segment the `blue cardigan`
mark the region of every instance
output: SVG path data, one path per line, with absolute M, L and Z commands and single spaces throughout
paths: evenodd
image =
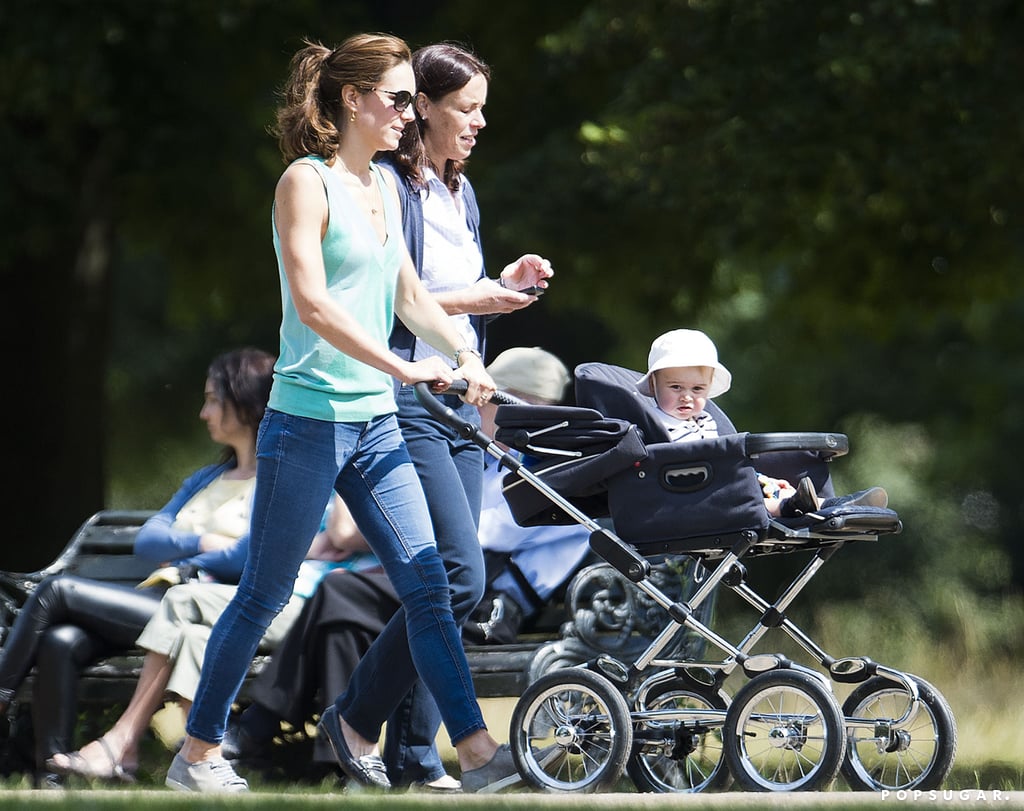
M 424 227 L 422 195 L 425 191 L 403 175 L 390 156 L 385 156 L 378 161 L 379 165 L 392 173 L 395 179 L 401 201 L 403 234 L 418 276 L 422 279 L 423 267 Z M 411 360 L 415 350 L 416 337 L 400 320 L 396 320 L 389 341 L 392 351 L 404 360 Z M 475 193 L 467 177 L 462 175 L 466 220 L 475 241 L 483 254 L 480 232 L 480 215 Z M 477 336 L 481 354 L 485 356 L 485 326 L 488 319 L 478 315 L 469 317 Z M 485 276 L 483 267 L 479 279 Z
M 221 582 L 235 584 L 240 578 L 248 552 L 249 534 L 242 535 L 237 543 L 226 549 L 207 552 L 199 552 L 200 534 L 176 529 L 172 526 L 180 510 L 197 493 L 206 487 L 221 474 L 235 466 L 234 461 L 204 467 L 189 476 L 167 504 L 158 512 L 149 518 L 140 529 L 134 543 L 134 553 L 157 564 L 170 561 L 177 565 L 195 565 L 211 575 Z

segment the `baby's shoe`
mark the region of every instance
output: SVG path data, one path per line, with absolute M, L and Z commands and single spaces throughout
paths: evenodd
M 802 477 L 797 485 L 795 495 L 781 502 L 779 509 L 780 517 L 793 517 L 817 511 L 821 505 L 821 501 L 818 496 L 814 485 L 809 477 Z

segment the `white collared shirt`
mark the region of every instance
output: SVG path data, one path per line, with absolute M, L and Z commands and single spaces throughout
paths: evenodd
M 692 441 L 707 438 L 713 438 L 718 436 L 717 424 L 713 417 L 707 412 L 703 411 L 693 417 L 686 419 L 678 419 L 664 412 L 660 414 L 662 423 L 668 432 L 670 441 L 675 442 L 681 442 Z
M 475 283 L 482 272 L 483 257 L 466 220 L 462 187 L 452 194 L 433 171 L 427 167 L 424 173 L 426 181 L 426 192 L 422 194 L 424 229 L 422 281 L 430 293 L 441 293 L 466 288 Z M 467 314 L 449 316 L 453 324 L 464 340 L 463 346 L 479 349 L 477 337 Z M 432 356 L 443 356 L 449 364 L 453 365 L 451 358 L 422 341 L 417 339 L 414 360 Z

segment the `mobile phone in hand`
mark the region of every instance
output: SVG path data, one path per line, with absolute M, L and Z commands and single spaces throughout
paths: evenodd
M 533 286 L 525 288 L 516 291 L 524 294 L 534 296 L 539 296 L 544 295 L 545 289 L 538 286 Z

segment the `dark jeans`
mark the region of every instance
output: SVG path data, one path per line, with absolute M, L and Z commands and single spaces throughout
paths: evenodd
M 437 545 L 449 579 L 453 615 L 460 628 L 482 598 L 486 582 L 483 555 L 477 537 L 482 490 L 483 450 L 434 418 L 419 404 L 411 387 L 402 387 L 397 396 L 399 424 L 426 496 Z M 383 755 L 391 782 L 397 786 L 436 779 L 445 773 L 435 743 L 441 719 L 437 705 L 422 681 L 416 681 L 408 695 L 388 719 Z M 382 633 L 383 644 L 369 652 L 366 662 L 356 672 L 371 673 L 376 666 L 414 672 L 405 637 L 405 622 L 400 609 Z M 456 395 L 443 396 L 442 401 L 466 421 L 479 425 L 479 414 L 475 407 L 463 403 Z M 384 700 L 377 685 L 359 680 L 358 707 L 371 707 Z

